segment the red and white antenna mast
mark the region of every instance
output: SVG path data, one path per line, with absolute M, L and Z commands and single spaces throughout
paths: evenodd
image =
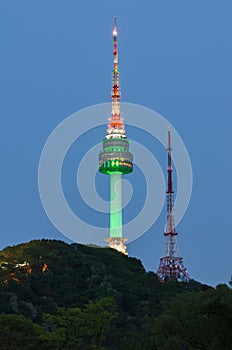
M 106 139 L 115 138 L 126 138 L 125 128 L 124 126 L 123 119 L 120 115 L 120 101 L 121 95 L 120 91 L 119 78 L 120 73 L 118 69 L 118 33 L 117 29 L 116 16 L 114 17 L 113 40 L 113 60 L 112 83 L 112 88 L 111 97 L 112 105 L 111 116 L 112 117 L 108 118 L 109 122 L 106 134 Z
M 172 167 L 172 163 L 171 150 L 172 152 L 171 143 L 171 134 L 170 127 L 168 127 L 168 146 L 167 150 L 168 154 L 168 166 L 167 170 L 168 178 L 167 189 L 166 193 L 167 199 L 167 219 L 166 228 L 164 233 L 165 239 L 165 249 L 164 256 L 160 259 L 160 263 L 157 272 L 159 279 L 163 282 L 169 280 L 176 280 L 184 282 L 189 282 L 190 278 L 188 274 L 187 270 L 184 266 L 183 259 L 180 255 L 177 242 L 177 234 L 175 226 L 173 209 L 174 205 L 174 195 L 172 178 L 172 174 L 173 170 Z

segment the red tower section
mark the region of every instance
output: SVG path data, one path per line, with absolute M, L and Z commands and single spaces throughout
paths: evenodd
M 177 242 L 177 234 L 175 226 L 173 209 L 174 201 L 174 195 L 172 177 L 172 171 L 173 173 L 172 165 L 171 150 L 172 152 L 171 143 L 171 137 L 170 128 L 168 128 L 168 149 L 167 147 L 168 155 L 168 166 L 167 170 L 168 176 L 168 181 L 166 194 L 167 196 L 167 218 L 166 229 L 164 233 L 165 239 L 165 251 L 164 255 L 160 260 L 159 267 L 157 271 L 157 275 L 162 282 L 169 280 L 177 280 L 183 282 L 189 282 L 190 278 L 186 268 L 184 266 L 183 259 L 180 255 Z

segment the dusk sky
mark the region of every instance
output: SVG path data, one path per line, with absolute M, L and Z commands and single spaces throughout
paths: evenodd
M 0 69 L 1 167 L 1 229 L 0 248 L 40 238 L 60 239 L 68 242 L 72 242 L 54 227 L 47 216 L 41 203 L 38 186 L 38 169 L 40 157 L 45 143 L 52 131 L 68 116 L 84 108 L 101 103 L 110 102 L 112 61 L 112 41 L 113 15 L 117 16 L 119 39 L 119 63 L 122 101 L 138 104 L 156 111 L 169 121 L 181 137 L 189 153 L 193 174 L 193 189 L 190 204 L 184 217 L 177 227 L 179 248 L 192 279 L 212 285 L 229 282 L 232 274 L 232 233 L 231 229 L 232 189 L 231 182 L 232 116 L 232 2 L 228 0 L 164 1 L 100 1 L 56 0 L 44 1 L 18 0 L 4 1 L 0 3 Z M 84 220 L 88 220 L 89 212 L 78 196 L 76 182 L 77 168 L 83 154 L 104 138 L 106 126 L 94 129 L 75 142 L 64 162 L 62 172 L 62 182 L 66 198 L 76 215 L 80 214 Z M 165 205 L 160 216 L 154 225 L 141 237 L 128 245 L 129 255 L 141 259 L 146 269 L 156 271 L 164 248 Z M 165 148 L 144 131 L 127 126 L 127 138 L 138 142 L 155 155 L 165 175 L 167 157 Z M 133 184 L 134 192 L 131 202 L 124 214 L 125 222 L 143 205 L 145 188 L 143 170 L 135 168 L 135 172 L 126 178 Z M 100 195 L 105 199 L 108 195 L 108 178 L 98 173 L 96 180 Z M 97 226 L 107 225 L 108 216 L 95 214 L 91 218 Z M 101 120 L 107 124 L 107 115 L 103 115 Z M 97 171 L 93 163 L 93 172 Z

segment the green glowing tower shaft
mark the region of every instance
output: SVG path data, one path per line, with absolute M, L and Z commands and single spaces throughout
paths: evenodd
M 108 118 L 109 122 L 105 138 L 103 141 L 103 151 L 100 152 L 99 157 L 99 171 L 104 174 L 110 175 L 110 236 L 104 240 L 108 243 L 109 247 L 113 248 L 127 255 L 125 243 L 126 238 L 123 238 L 122 227 L 122 175 L 127 174 L 133 171 L 133 156 L 129 151 L 129 142 L 127 139 L 123 119 L 120 115 L 120 96 L 119 79 L 118 60 L 117 37 L 118 35 L 116 23 L 116 17 L 115 19 L 113 33 L 113 40 L 114 48 L 113 52 L 114 58 L 114 66 L 112 74 L 112 91 L 111 95 L 112 105 L 111 117 Z
M 122 238 L 122 174 L 118 172 L 114 172 L 110 174 L 110 237 L 115 237 Z

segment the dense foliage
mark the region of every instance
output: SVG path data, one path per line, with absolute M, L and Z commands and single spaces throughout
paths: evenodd
M 159 350 L 172 349 L 176 350 L 209 349 L 232 349 L 231 328 L 232 330 L 232 291 L 223 284 L 214 289 L 192 280 L 187 284 L 170 281 L 164 284 L 160 284 L 155 273 L 145 271 L 140 261 L 134 258 L 129 258 L 109 248 L 99 248 L 75 244 L 69 245 L 61 241 L 41 240 L 6 248 L 0 252 L 0 350 L 37 349 L 82 349 L 123 349 L 144 350 L 154 349 Z

